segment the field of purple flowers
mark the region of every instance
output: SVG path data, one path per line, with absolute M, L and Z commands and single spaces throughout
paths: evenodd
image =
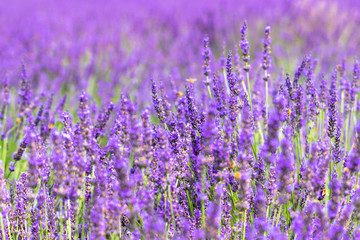
M 82 0 L 76 1 L 6 0 L 0 2 L 0 157 L 0 240 L 33 239 L 143 239 L 272 239 L 276 240 L 305 239 L 360 239 L 360 120 L 360 63 L 358 59 L 360 42 L 360 2 L 356 0 L 270 0 L 248 1 L 226 0 L 168 1 Z

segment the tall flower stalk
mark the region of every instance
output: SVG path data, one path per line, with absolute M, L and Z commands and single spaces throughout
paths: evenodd
M 246 72 L 247 82 L 248 91 L 248 95 L 251 111 L 253 111 L 251 92 L 250 78 L 249 74 L 250 68 L 251 67 L 249 63 L 250 59 L 250 55 L 249 51 L 250 47 L 249 43 L 247 39 L 247 23 L 246 20 L 240 30 L 240 39 L 241 39 L 239 43 L 242 53 L 242 57 L 244 64 L 243 70 Z
M 265 29 L 265 37 L 263 41 L 263 60 L 262 67 L 264 71 L 264 75 L 263 80 L 264 78 L 266 88 L 265 92 L 266 98 L 266 114 L 268 114 L 269 103 L 268 94 L 268 86 L 270 79 L 270 75 L 268 72 L 268 70 L 271 66 L 271 35 L 270 37 L 271 30 L 270 26 L 267 26 Z

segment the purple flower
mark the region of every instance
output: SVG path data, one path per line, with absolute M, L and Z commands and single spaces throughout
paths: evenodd
M 332 77 L 331 85 L 329 90 L 328 109 L 328 128 L 327 133 L 330 139 L 334 137 L 335 129 L 337 122 L 337 71 L 334 71 Z
M 341 156 L 342 152 L 340 144 L 341 144 L 341 128 L 338 124 L 335 137 L 335 142 L 333 150 L 333 160 L 335 163 L 339 163 L 341 160 Z
M 18 118 L 20 118 L 21 122 L 31 101 L 31 89 L 30 82 L 28 78 L 27 73 L 25 69 L 25 65 L 23 63 L 22 65 L 22 69 L 21 76 L 20 87 L 18 93 L 18 101 L 19 107 Z
M 265 37 L 263 40 L 263 60 L 262 67 L 266 72 L 271 66 L 271 37 L 270 35 L 271 31 L 271 27 L 269 26 L 268 25 L 265 29 Z M 268 75 L 267 74 L 264 78 L 265 81 L 268 81 L 270 76 Z
M 225 95 L 225 91 L 223 86 L 220 81 L 218 76 L 215 73 L 213 76 L 213 87 L 215 99 L 217 104 L 216 103 L 216 107 L 219 113 L 221 119 L 222 118 L 226 115 L 226 106 L 225 99 L 226 101 Z
M 152 94 L 153 104 L 156 112 L 161 123 L 165 123 L 165 111 L 164 106 L 163 99 L 159 96 L 157 86 L 154 80 L 152 80 Z
M 289 99 L 289 100 L 294 101 L 294 95 L 293 88 L 291 82 L 290 76 L 287 72 L 286 75 L 285 84 L 287 88 L 287 92 Z
M 211 71 L 210 64 L 211 50 L 209 46 L 209 37 L 205 37 L 203 40 L 203 50 L 202 55 L 204 60 L 203 71 L 205 76 L 208 77 L 210 75 Z M 207 82 L 206 85 L 208 85 L 211 83 Z
M 0 119 L 2 120 L 6 117 L 5 115 L 6 111 L 7 110 L 10 104 L 10 97 L 9 82 L 6 74 L 3 79 L 3 104 L 1 112 Z M 1 130 L 4 131 L 5 131 L 5 129 Z
M 281 151 L 279 155 L 278 154 L 278 159 L 276 163 L 277 179 L 277 188 L 279 192 L 280 196 L 279 197 L 280 203 L 285 203 L 290 200 L 292 189 L 293 191 L 294 175 L 294 157 L 292 151 L 292 146 L 291 142 L 287 139 L 291 137 L 289 129 L 285 133 L 285 138 L 282 139 L 280 147 L 281 147 Z
M 356 133 L 354 137 L 354 146 L 352 150 L 349 155 L 349 156 L 345 162 L 345 165 L 352 175 L 359 171 L 360 161 L 360 123 L 356 123 L 358 124 L 355 127 L 355 133 Z
M 94 129 L 95 139 L 96 139 L 100 136 L 104 135 L 105 133 L 105 128 L 106 124 L 109 120 L 111 116 L 111 114 L 114 108 L 114 104 L 113 103 L 109 103 L 108 107 L 107 107 L 106 111 L 101 112 L 98 117 L 97 122 Z
M 250 64 L 249 63 L 250 57 L 249 52 L 250 46 L 248 41 L 246 37 L 247 28 L 247 24 L 246 21 L 245 21 L 240 30 L 241 38 L 239 45 L 241 49 L 242 53 L 242 58 L 244 62 L 244 70 L 245 72 L 249 72 L 250 68 Z
M 306 63 L 307 59 L 307 56 L 305 56 L 301 63 L 301 65 L 300 65 L 295 73 L 293 83 L 294 88 L 297 89 L 298 85 L 298 82 L 302 73 L 303 73 Z
M 353 71 L 353 77 L 351 83 L 350 98 L 351 102 L 350 100 L 351 105 L 353 105 L 355 100 L 355 97 L 359 90 L 359 86 L 360 70 L 359 63 L 357 59 L 356 59 L 354 64 Z
M 320 87 L 318 96 L 319 96 L 320 107 L 321 109 L 325 109 L 327 104 L 326 105 L 328 98 L 328 93 L 327 84 L 325 80 L 323 79 L 325 78 L 324 74 L 321 74 L 320 79 Z

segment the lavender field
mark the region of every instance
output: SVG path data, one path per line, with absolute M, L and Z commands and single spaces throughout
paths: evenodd
M 323 239 L 360 239 L 360 86 L 360 1 L 354 0 L 241 0 L 183 0 L 175 1 L 77 0 L 48 1 L 42 0 L 5 0 L 0 3 L 0 240 L 131 239 L 195 239 L 272 239 L 276 240 Z

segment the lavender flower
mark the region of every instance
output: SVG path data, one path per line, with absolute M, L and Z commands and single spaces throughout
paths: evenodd
M 355 128 L 356 133 L 354 141 L 354 146 L 348 158 L 345 163 L 346 168 L 349 170 L 352 175 L 359 171 L 360 152 L 360 124 L 357 124 Z
M 356 36 L 356 29 L 347 24 L 360 22 L 355 1 L 343 0 L 341 7 L 333 3 L 332 11 L 344 13 L 333 21 L 326 21 L 335 17 L 320 4 L 287 0 L 273 1 L 267 4 L 231 0 L 227 3 L 212 4 L 197 2 L 191 10 L 181 2 L 174 4 L 162 1 L 121 4 L 110 2 L 103 4 L 82 1 L 38 4 L 0 3 L 2 24 L 0 41 L 1 57 L 0 71 L 3 75 L 1 110 L 0 173 L 0 239 L 282 239 L 360 239 L 359 161 L 360 157 L 359 90 L 359 64 L 356 58 L 352 69 L 347 69 L 346 64 L 359 45 L 359 39 L 353 37 L 340 47 L 333 43 L 347 36 Z M 274 23 L 271 29 L 279 29 L 275 35 L 267 25 L 261 44 L 253 44 L 249 36 L 256 36 L 265 20 Z M 234 19 L 240 19 L 245 14 L 249 21 L 241 26 L 239 40 L 232 30 Z M 329 81 L 325 78 L 340 58 L 341 63 Z M 313 52 L 302 58 L 299 66 L 292 65 L 304 50 Z M 195 78 L 204 77 L 207 95 Z M 19 72 L 17 68 L 24 57 L 28 65 Z M 313 9 L 304 22 L 305 9 Z M 150 75 L 159 80 L 148 81 Z M 250 55 L 253 62 L 250 76 Z M 269 84 L 271 71 L 274 81 Z M 248 22 L 253 26 L 248 32 Z M 250 44 L 255 47 L 250 54 Z
M 3 105 L 2 107 L 0 119 L 4 119 L 5 117 L 6 109 L 8 109 L 10 103 L 10 99 L 9 82 L 7 76 L 5 75 L 3 79 Z
M 113 103 L 109 103 L 109 104 L 105 112 L 100 113 L 100 114 L 98 117 L 97 123 L 95 126 L 94 132 L 95 136 L 94 136 L 96 140 L 99 136 L 104 135 L 104 129 L 107 122 L 110 118 L 112 112 L 114 108 L 114 107 Z
M 270 57 L 271 51 L 271 37 L 270 35 L 271 31 L 271 27 L 269 26 L 268 25 L 265 29 L 265 37 L 263 41 L 263 59 L 262 68 L 266 71 L 270 68 L 271 64 L 271 55 Z M 264 76 L 264 81 L 268 81 L 270 77 L 269 74 L 268 74 Z
M 337 81 L 337 71 L 334 71 L 332 78 L 331 85 L 329 91 L 328 110 L 328 125 L 327 136 L 328 134 L 329 138 L 333 138 L 334 136 L 335 128 L 337 121 L 337 105 L 336 107 L 337 101 L 337 85 L 336 87 Z
M 301 63 L 301 65 L 300 65 L 295 73 L 293 83 L 293 85 L 295 89 L 298 87 L 298 82 L 300 78 L 301 74 L 302 74 L 306 64 L 307 58 L 306 56 L 305 56 Z
M 153 104 L 156 112 L 161 123 L 165 123 L 165 113 L 163 101 L 161 97 L 158 94 L 157 86 L 154 80 L 152 80 L 152 92 Z
M 210 63 L 211 51 L 209 45 L 209 37 L 205 37 L 203 40 L 203 50 L 202 54 L 204 61 L 203 70 L 205 77 L 207 77 L 211 74 Z M 209 85 L 211 83 L 207 82 L 206 83 L 205 85 Z
M 18 99 L 19 109 L 18 118 L 20 118 L 21 122 L 23 117 L 24 119 L 25 113 L 30 104 L 31 98 L 31 89 L 30 84 L 25 67 L 24 63 L 22 66 L 21 79 L 20 84 L 20 88 L 18 92 Z
M 281 142 L 281 148 L 282 150 L 280 155 L 279 155 L 276 167 L 277 175 L 278 177 L 277 188 L 280 194 L 279 198 L 280 202 L 281 203 L 285 203 L 290 200 L 290 196 L 292 196 L 288 193 L 292 192 L 292 185 L 294 182 L 294 172 L 293 174 L 294 168 L 293 169 L 294 163 L 294 157 L 292 153 L 292 147 L 289 141 L 284 138 Z M 289 130 L 285 132 L 285 137 L 290 137 L 289 132 Z
M 322 74 L 320 78 L 321 79 L 320 83 L 320 87 L 318 96 L 319 96 L 320 107 L 321 109 L 325 109 L 327 104 L 328 94 L 327 95 L 328 91 L 326 81 L 323 79 L 325 78 L 323 74 Z
M 217 75 L 215 73 L 213 76 L 213 83 L 214 87 L 213 87 L 215 98 L 217 103 L 216 107 L 218 111 L 221 118 L 223 118 L 226 114 L 225 94 L 223 87 L 219 81 L 219 79 Z
M 337 126 L 337 128 L 335 138 L 335 143 L 333 151 L 333 159 L 335 163 L 339 163 L 341 160 L 341 156 L 342 152 L 340 147 L 341 139 L 341 130 L 340 126 Z
M 246 37 L 247 28 L 247 24 L 246 21 L 245 21 L 240 30 L 241 39 L 239 43 L 242 53 L 242 58 L 244 62 L 244 70 L 245 72 L 249 72 L 250 68 L 249 60 L 250 60 L 249 50 L 250 46 L 248 41 Z
M 293 88 L 291 82 L 290 76 L 287 72 L 286 75 L 285 84 L 287 88 L 287 92 L 289 99 L 290 100 L 294 101 L 294 95 Z
M 351 99 L 350 104 L 353 105 L 355 100 L 355 95 L 358 93 L 359 89 L 359 84 L 360 72 L 359 63 L 357 59 L 356 59 L 354 64 L 353 71 L 353 77 L 351 82 L 350 101 Z

